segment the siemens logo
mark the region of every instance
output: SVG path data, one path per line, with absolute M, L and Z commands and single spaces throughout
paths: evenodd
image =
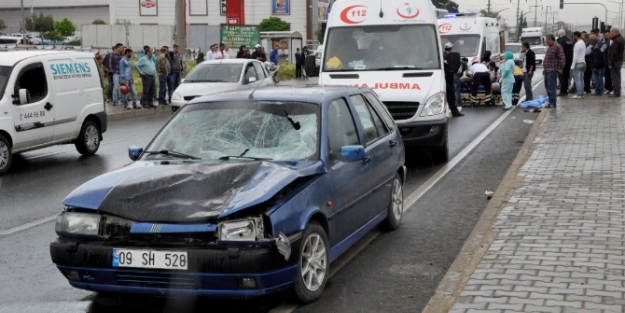
M 50 67 L 53 76 L 60 75 L 77 74 L 90 73 L 91 69 L 88 63 L 62 63 L 60 64 L 51 64 Z

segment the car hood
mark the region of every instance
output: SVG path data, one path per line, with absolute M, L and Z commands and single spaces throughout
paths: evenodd
M 137 162 L 123 168 L 92 179 L 71 192 L 63 201 L 64 205 L 77 208 L 96 210 L 136 221 L 153 222 L 193 222 L 214 220 L 267 201 L 277 193 L 298 178 L 319 174 L 325 172 L 325 167 L 321 161 L 283 162 L 238 161 L 208 162 L 196 163 L 175 163 L 164 165 L 154 162 Z
M 183 83 L 174 91 L 184 96 L 200 96 L 212 94 L 220 92 L 234 90 L 238 85 L 238 83 Z

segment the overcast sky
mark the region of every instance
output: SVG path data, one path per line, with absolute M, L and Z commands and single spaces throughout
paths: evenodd
M 581 4 L 576 5 L 567 3 L 592 2 L 597 2 L 602 3 L 608 8 L 608 20 L 610 25 L 614 24 L 614 19 L 618 18 L 619 7 L 619 3 L 614 3 L 609 1 L 619 2 L 623 0 L 594 0 L 590 1 L 584 0 L 564 0 L 564 9 L 560 10 L 559 7 L 560 0 L 520 0 L 520 10 L 524 12 L 530 12 L 527 19 L 529 27 L 533 26 L 534 18 L 534 10 L 537 9 L 537 21 L 544 25 L 547 8 L 551 12 L 558 12 L 555 17 L 557 22 L 558 20 L 575 25 L 590 25 L 592 21 L 592 17 L 597 16 L 602 22 L 605 18 L 605 9 L 600 5 L 595 4 L 591 5 Z M 517 0 L 490 0 L 491 6 L 491 10 L 496 11 L 507 9 L 499 14 L 506 19 L 509 25 L 515 25 Z M 459 6 L 460 12 L 473 11 L 478 11 L 487 7 L 488 0 L 454 0 Z M 552 13 L 548 13 L 548 23 L 551 24 L 552 18 Z M 538 8 L 533 8 L 534 5 L 538 5 Z

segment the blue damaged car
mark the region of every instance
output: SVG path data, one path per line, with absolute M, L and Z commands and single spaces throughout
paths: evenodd
M 163 127 L 146 148 L 130 147 L 129 154 L 134 163 L 90 180 L 73 191 L 62 201 L 65 207 L 58 215 L 55 228 L 58 238 L 50 244 L 51 259 L 73 287 L 99 292 L 173 296 L 180 295 L 237 298 L 248 298 L 288 289 L 288 295 L 305 304 L 319 298 L 329 277 L 331 263 L 368 232 L 378 225 L 390 230 L 398 228 L 403 214 L 404 148 L 398 129 L 389 113 L 374 93 L 368 88 L 307 86 L 303 87 L 268 87 L 249 92 L 229 92 L 195 99 L 181 108 Z

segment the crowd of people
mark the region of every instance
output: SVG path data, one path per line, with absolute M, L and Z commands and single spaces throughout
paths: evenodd
M 625 41 L 615 26 L 603 32 L 597 29 L 588 32 L 574 31 L 572 40 L 568 38 L 564 30 L 559 30 L 556 37 L 550 33 L 545 38 L 547 49 L 543 63 L 543 74 L 549 101 L 546 107 L 557 107 L 557 98 L 571 95 L 571 99 L 580 99 L 586 95 L 617 97 L 621 97 L 621 70 L 625 45 Z M 491 61 L 488 55 L 483 56 L 482 62 L 473 62 L 469 67 L 467 58 L 462 58 L 462 63 L 457 71 L 450 71 L 446 63 L 446 78 L 448 86 L 448 100 L 453 116 L 463 116 L 455 106 L 461 105 L 460 92 L 463 84 L 471 84 L 471 104 L 477 104 L 478 100 L 477 94 L 480 86 L 484 88 L 484 101 L 487 106 L 494 105 L 492 92 L 500 92 L 504 110 L 508 110 L 518 103 L 521 89 L 525 88 L 526 100 L 533 100 L 533 95 L 531 82 L 536 69 L 536 57 L 528 42 L 522 43 L 520 60 L 514 60 L 512 52 L 504 53 L 504 63 L 499 65 Z M 446 43 L 444 56 L 447 61 L 453 48 L 453 44 Z
M 158 100 L 158 105 L 170 105 L 173 92 L 180 84 L 185 68 L 182 56 L 177 45 L 173 45 L 171 50 L 167 45 L 160 48 L 158 58 L 154 47 L 144 46 L 140 55 L 133 68 L 131 61 L 134 53 L 132 49 L 126 47 L 120 43 L 112 47 L 112 52 L 108 53 L 103 57 L 97 53 L 96 58 L 101 68 L 103 77 L 108 81 L 108 87 L 106 91 L 107 99 L 114 106 L 121 103 L 125 110 L 140 109 L 150 107 L 155 107 L 154 100 Z M 133 74 L 134 69 L 141 77 L 143 89 L 142 96 L 138 103 Z M 127 94 L 123 93 L 122 90 L 127 90 Z M 158 95 L 157 92 L 157 81 L 158 83 Z

